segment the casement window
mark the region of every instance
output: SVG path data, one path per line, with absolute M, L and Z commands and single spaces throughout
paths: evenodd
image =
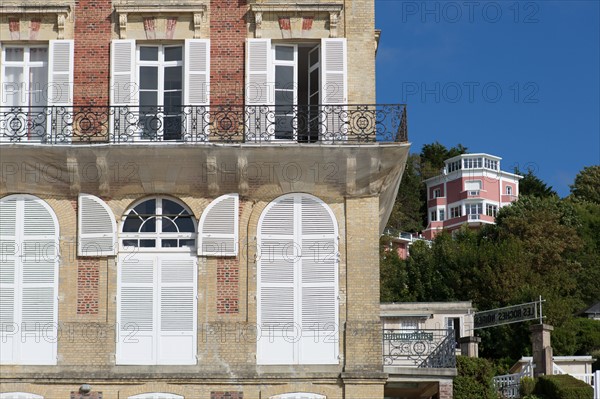
M 246 88 L 246 102 L 248 118 L 246 132 L 248 139 L 255 141 L 271 141 L 275 140 L 307 142 L 314 142 L 320 140 L 344 140 L 344 105 L 347 101 L 347 91 L 346 40 L 337 38 L 299 43 L 276 42 L 269 39 L 247 39 Z
M 481 158 L 466 158 L 464 159 L 463 160 L 463 168 L 465 169 L 469 169 L 482 168 L 483 164 L 483 159 Z
M 444 221 L 445 219 L 445 210 L 443 209 L 438 209 L 439 218 L 437 219 L 440 221 Z
M 0 93 L 2 100 L 0 107 L 0 141 L 24 141 L 43 142 L 51 140 L 68 140 L 71 135 L 68 113 L 72 111 L 68 107 L 72 106 L 73 88 L 72 84 L 74 44 L 72 40 L 52 40 L 47 44 L 23 45 L 1 44 Z M 49 106 L 60 106 L 68 109 L 59 111 L 66 116 L 52 121 L 45 109 Z
M 437 210 L 434 210 L 430 212 L 430 221 L 433 222 L 437 221 L 438 220 L 437 217 Z
M 462 169 L 461 162 L 462 161 L 455 161 L 447 163 L 447 167 L 448 173 L 458 170 Z
M 512 186 L 508 185 L 507 184 L 505 191 L 506 189 L 506 195 L 513 195 L 513 190 Z
M 59 233 L 56 216 L 50 207 L 41 199 L 27 195 L 11 195 L 0 200 L 0 276 L 0 364 L 45 365 L 56 365 L 57 350 L 58 272 L 59 249 L 58 242 Z
M 128 39 L 113 40 L 111 48 L 111 105 L 116 107 L 113 117 L 119 119 L 111 124 L 111 128 L 120 130 L 110 132 L 121 141 L 203 141 L 207 140 L 208 128 L 207 108 L 209 104 L 210 54 L 210 42 L 206 39 L 188 39 L 181 43 L 153 44 Z
M 447 317 L 446 320 L 446 327 L 448 331 L 452 330 L 454 334 L 455 347 L 457 348 L 460 347 L 459 341 L 461 337 L 462 332 L 461 325 L 461 318 L 459 317 Z
M 486 204 L 486 215 L 489 216 L 496 217 L 498 209 L 498 206 L 496 205 L 490 204 Z
M 482 181 L 480 180 L 468 180 L 470 181 L 465 181 L 465 191 L 467 191 L 469 196 L 478 196 L 482 187 Z
M 498 170 L 498 161 L 485 158 L 485 168 L 493 170 Z
M 257 341 L 257 364 L 338 364 L 339 341 L 338 254 L 338 231 L 336 219 L 329 207 L 318 198 L 305 194 L 289 194 L 278 198 L 267 206 L 261 215 L 258 226 L 258 246 L 259 250 L 257 283 L 258 323 L 261 335 Z
M 126 213 L 121 225 L 121 236 L 122 250 L 118 255 L 117 286 L 117 364 L 134 365 L 176 364 L 181 365 L 196 364 L 197 302 L 197 259 L 193 250 L 195 246 L 196 226 L 192 213 L 176 200 L 162 197 L 153 197 L 137 203 Z
M 450 214 L 451 218 L 456 218 L 461 216 L 462 214 L 461 210 L 461 206 L 458 206 L 450 208 Z
M 480 202 L 476 204 L 466 204 L 465 207 L 465 211 L 468 216 L 469 219 L 479 219 L 479 217 L 483 212 L 482 210 L 483 206 Z
M 442 196 L 441 193 L 441 189 L 439 188 L 435 188 L 437 189 L 433 189 L 432 194 L 432 199 L 438 198 Z
M 226 194 L 212 201 L 201 216 L 198 231 L 199 244 L 198 247 L 198 255 L 205 256 L 237 256 L 238 252 L 239 199 L 238 194 Z
M 0 399 L 44 399 L 43 396 L 35 394 L 22 392 L 9 392 L 7 393 L 0 393 Z

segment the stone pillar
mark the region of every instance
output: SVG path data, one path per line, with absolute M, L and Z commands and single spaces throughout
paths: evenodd
M 554 328 L 550 325 L 544 324 L 537 324 L 530 327 L 533 353 L 533 363 L 535 364 L 534 373 L 534 377 L 537 377 L 541 375 L 553 375 L 553 359 L 551 343 L 551 332 Z
M 478 346 L 481 341 L 481 338 L 476 336 L 468 336 L 466 337 L 461 337 L 459 340 L 461 352 L 461 355 L 469 357 L 473 357 L 478 358 Z
M 438 395 L 439 399 L 453 399 L 453 385 L 452 380 L 448 381 L 440 381 L 439 384 L 439 393 Z

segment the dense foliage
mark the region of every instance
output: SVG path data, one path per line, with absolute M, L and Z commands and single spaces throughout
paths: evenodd
M 453 384 L 453 395 L 454 399 L 471 399 L 475 398 L 482 399 L 497 399 L 497 394 L 492 384 L 492 380 L 494 375 L 494 370 L 491 363 L 485 359 L 479 358 L 474 358 L 459 356 L 457 358 L 457 375 L 454 379 Z
M 437 236 L 430 246 L 418 241 L 412 245 L 409 259 L 403 260 L 391 252 L 382 250 L 381 265 L 381 300 L 385 302 L 416 301 L 458 301 L 471 300 L 478 309 L 483 310 L 536 300 L 540 295 L 546 300 L 544 307 L 545 322 L 554 326 L 553 345 L 555 355 L 592 355 L 600 357 L 600 322 L 577 317 L 576 313 L 600 300 L 600 204 L 595 199 L 595 189 L 600 188 L 599 167 L 588 167 L 581 172 L 572 188 L 572 195 L 563 199 L 528 170 L 525 192 L 516 202 L 499 210 L 495 225 L 490 225 L 477 231 L 464 228 L 454 235 L 443 232 Z M 412 158 L 414 174 L 402 182 L 401 188 L 413 192 L 402 194 L 401 199 L 410 198 L 410 207 L 398 203 L 395 209 L 403 215 L 397 218 L 393 227 L 406 231 L 416 231 L 416 220 L 424 218 L 423 208 L 425 200 L 421 197 L 421 208 L 414 205 L 416 180 L 429 177 L 449 154 L 438 142 L 424 147 L 421 155 Z M 482 356 L 495 359 L 506 368 L 523 355 L 530 355 L 531 347 L 528 323 L 518 323 L 477 331 L 483 340 L 479 350 Z M 467 150 L 460 145 L 450 150 L 457 154 Z M 382 240 L 382 249 L 388 245 L 384 236 Z
M 561 375 L 542 376 L 538 379 L 534 393 L 548 399 L 593 399 L 593 388 L 584 382 L 577 379 L 570 375 L 565 374 Z

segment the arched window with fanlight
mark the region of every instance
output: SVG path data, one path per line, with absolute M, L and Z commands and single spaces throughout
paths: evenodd
M 161 364 L 184 365 L 196 364 L 197 294 L 196 222 L 191 211 L 182 203 L 175 199 L 164 197 L 152 197 L 137 202 L 126 212 L 122 220 L 120 241 L 122 249 L 118 257 L 117 302 L 117 341 L 116 362 L 120 365 L 157 365 Z
M 179 202 L 173 199 L 161 197 L 154 197 L 142 201 L 132 207 L 124 216 L 121 232 L 121 242 L 123 249 L 135 249 L 140 250 L 153 248 L 167 250 L 188 250 L 196 247 L 196 222 L 191 212 Z

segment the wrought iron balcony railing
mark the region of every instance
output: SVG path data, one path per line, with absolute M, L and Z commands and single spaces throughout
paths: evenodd
M 382 104 L 376 105 L 262 106 L 239 106 L 229 105 L 165 107 L 99 106 L 0 107 L 0 142 L 35 142 L 44 144 L 178 142 L 265 143 L 276 142 L 321 143 L 340 143 L 407 142 L 406 106 L 401 104 Z
M 426 368 L 452 368 L 456 367 L 455 337 L 453 329 L 421 330 L 383 329 L 383 366 L 415 367 Z

